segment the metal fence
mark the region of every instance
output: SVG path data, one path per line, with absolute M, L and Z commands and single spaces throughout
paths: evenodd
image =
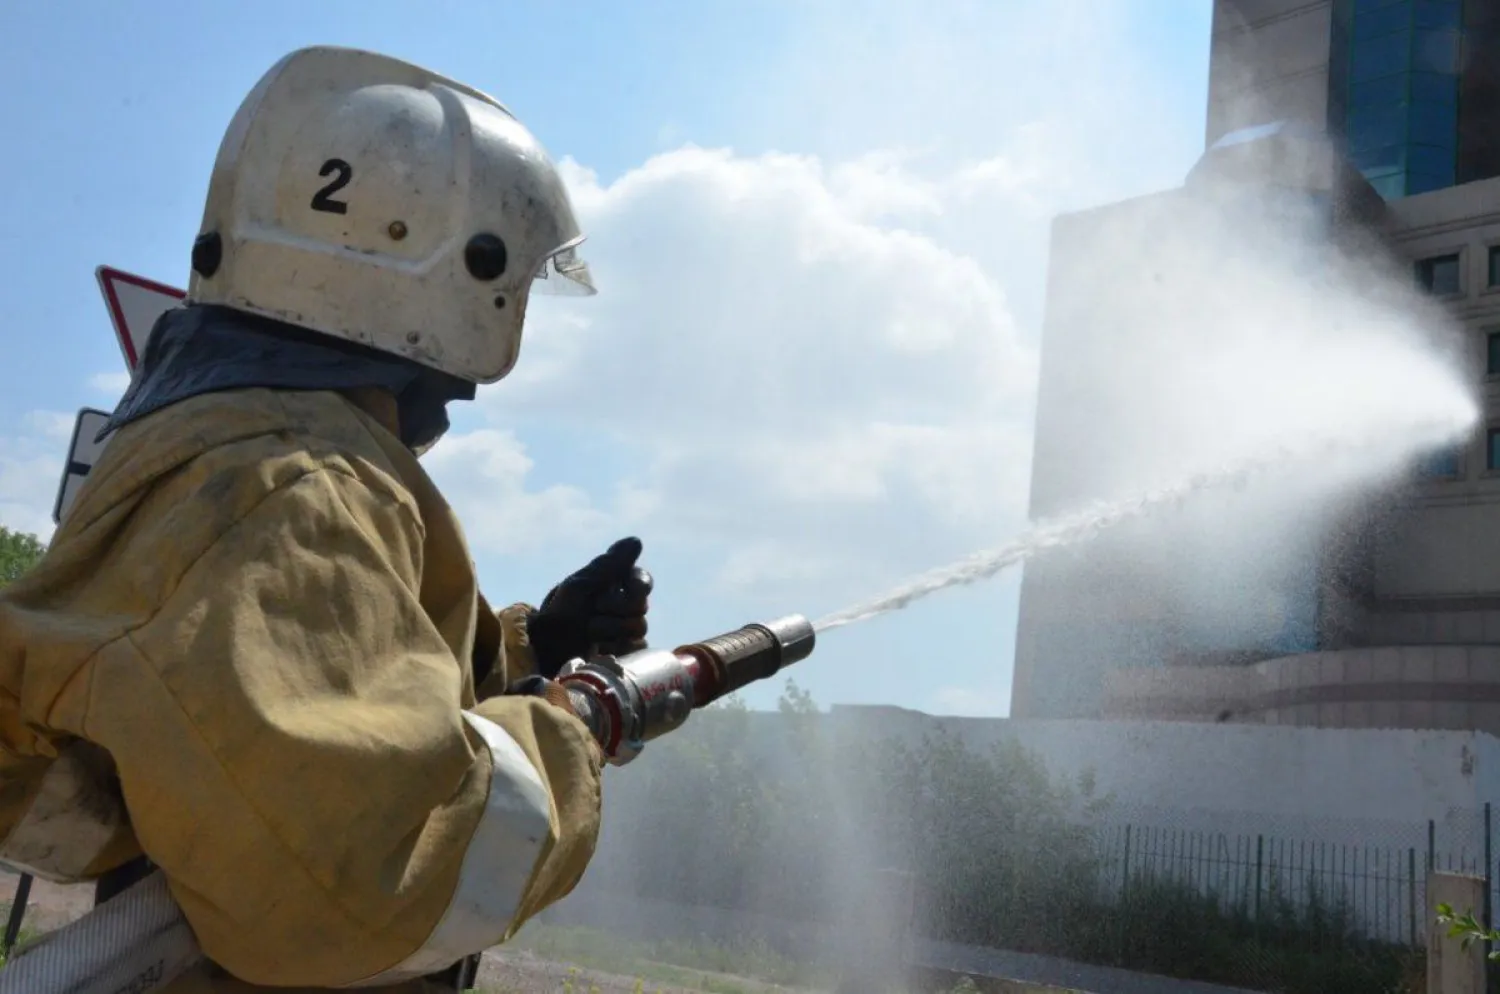
M 1092 825 L 1093 862 L 1104 929 L 1118 937 L 1104 957 L 1129 968 L 1231 984 L 1246 989 L 1320 994 L 1392 994 L 1421 991 L 1429 908 L 1425 886 L 1429 871 L 1460 872 L 1485 879 L 1483 907 L 1470 909 L 1482 922 L 1491 922 L 1497 893 L 1492 808 L 1488 803 L 1475 810 L 1450 810 L 1424 824 L 1244 815 L 1240 832 L 1222 825 L 1232 817 L 1218 812 L 1133 812 L 1151 820 L 1111 821 Z M 1500 971 L 1491 970 L 1489 990 L 1500 994 Z
M 1214 900 L 1222 912 L 1261 921 L 1271 916 L 1322 916 L 1347 924 L 1351 932 L 1365 938 L 1416 946 L 1425 940 L 1426 875 L 1431 869 L 1486 877 L 1486 907 L 1471 909 L 1484 921 L 1490 921 L 1495 896 L 1492 807 L 1487 803 L 1478 812 L 1451 812 L 1442 822 L 1432 819 L 1424 826 L 1386 826 L 1362 832 L 1366 839 L 1351 842 L 1347 831 L 1297 838 L 1260 832 L 1230 832 L 1133 823 L 1100 825 L 1094 830 L 1100 885 L 1106 895 L 1127 896 L 1133 882 L 1170 880 Z
M 969 875 L 917 874 L 913 939 L 928 949 L 964 949 L 977 962 L 993 960 L 1011 971 L 1081 963 L 1279 994 L 1418 994 L 1422 989 L 1429 868 L 1485 876 L 1494 901 L 1491 809 L 1488 805 L 1413 824 L 1337 818 L 1115 808 L 1105 821 L 1078 824 L 1078 871 L 1056 876 L 1008 897 L 1002 890 L 979 888 L 981 910 L 993 917 L 988 935 L 949 934 L 933 910 L 975 897 L 962 886 Z M 837 917 L 802 920 L 789 914 L 773 893 L 735 893 L 735 904 L 714 907 L 674 905 L 657 894 L 632 891 L 633 882 L 596 876 L 584 883 L 589 896 L 553 913 L 554 920 L 624 931 L 639 929 L 643 938 L 675 937 L 731 947 L 752 937 L 792 959 L 813 961 L 835 946 L 854 915 L 841 905 L 832 909 Z M 1492 910 L 1488 907 L 1472 909 L 1483 920 Z

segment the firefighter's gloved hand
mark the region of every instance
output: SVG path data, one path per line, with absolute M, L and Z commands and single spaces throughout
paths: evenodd
M 527 630 L 538 675 L 551 679 L 570 658 L 587 658 L 596 654 L 623 654 L 646 646 L 648 598 L 654 584 L 650 574 L 635 564 L 642 551 L 642 542 L 636 537 L 623 538 L 554 588 L 528 620 Z

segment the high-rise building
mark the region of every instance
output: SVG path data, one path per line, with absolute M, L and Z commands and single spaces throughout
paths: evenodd
M 1214 5 L 1207 140 L 1210 146 L 1226 133 L 1263 122 L 1263 114 L 1315 124 L 1346 141 L 1350 160 L 1388 200 L 1500 176 L 1500 0 L 1217 0 Z
M 1149 717 L 1366 727 L 1480 728 L 1500 733 L 1500 0 L 1215 0 L 1205 154 L 1181 188 L 1059 217 L 1053 227 L 1030 509 L 1036 519 L 1117 494 L 1124 479 L 1154 478 L 1141 454 L 1197 444 L 1211 458 L 1212 437 L 1173 421 L 1153 398 L 1165 391 L 1208 389 L 1135 374 L 1173 346 L 1164 329 L 1184 326 L 1183 308 L 1204 308 L 1203 328 L 1211 334 L 1213 295 L 1172 283 L 1172 260 L 1211 250 L 1227 260 L 1213 279 L 1236 280 L 1232 256 L 1255 245 L 1205 245 L 1184 235 L 1211 185 L 1221 212 L 1225 185 L 1242 191 L 1246 228 L 1293 230 L 1310 250 L 1306 272 L 1352 259 L 1394 270 L 1456 329 L 1457 346 L 1481 385 L 1486 418 L 1473 437 L 1453 450 L 1430 453 L 1404 482 L 1340 507 L 1242 528 L 1218 514 L 1213 493 L 1188 503 L 1167 548 L 1146 527 L 1120 529 L 1082 547 L 1028 563 L 1023 578 L 1011 713 L 1018 717 Z M 1118 249 L 1144 232 L 1162 233 L 1135 255 Z

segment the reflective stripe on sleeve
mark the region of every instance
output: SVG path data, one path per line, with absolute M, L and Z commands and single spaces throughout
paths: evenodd
M 513 920 L 549 832 L 550 797 L 537 770 L 513 738 L 497 724 L 474 713 L 464 712 L 465 721 L 483 738 L 492 758 L 490 785 L 483 812 L 464 855 L 458 882 L 450 903 L 424 944 L 400 963 L 379 974 L 347 986 L 395 983 L 439 971 L 459 960 L 497 944 Z

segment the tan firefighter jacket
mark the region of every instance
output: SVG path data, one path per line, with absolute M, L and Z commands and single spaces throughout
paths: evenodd
M 520 606 L 494 615 L 479 594 L 470 555 L 454 515 L 413 455 L 393 435 L 394 402 L 386 395 L 249 389 L 196 396 L 122 428 L 92 472 L 39 567 L 0 592 L 0 860 L 54 881 L 85 881 L 144 852 L 161 868 L 210 962 L 169 986 L 171 994 L 317 990 L 378 983 L 394 994 L 429 990 L 422 977 L 507 938 L 527 919 L 574 888 L 591 856 L 599 827 L 601 756 L 573 713 L 535 696 L 496 696 L 495 689 L 531 670 Z M 494 675 L 476 694 L 470 667 L 474 655 L 495 660 Z

